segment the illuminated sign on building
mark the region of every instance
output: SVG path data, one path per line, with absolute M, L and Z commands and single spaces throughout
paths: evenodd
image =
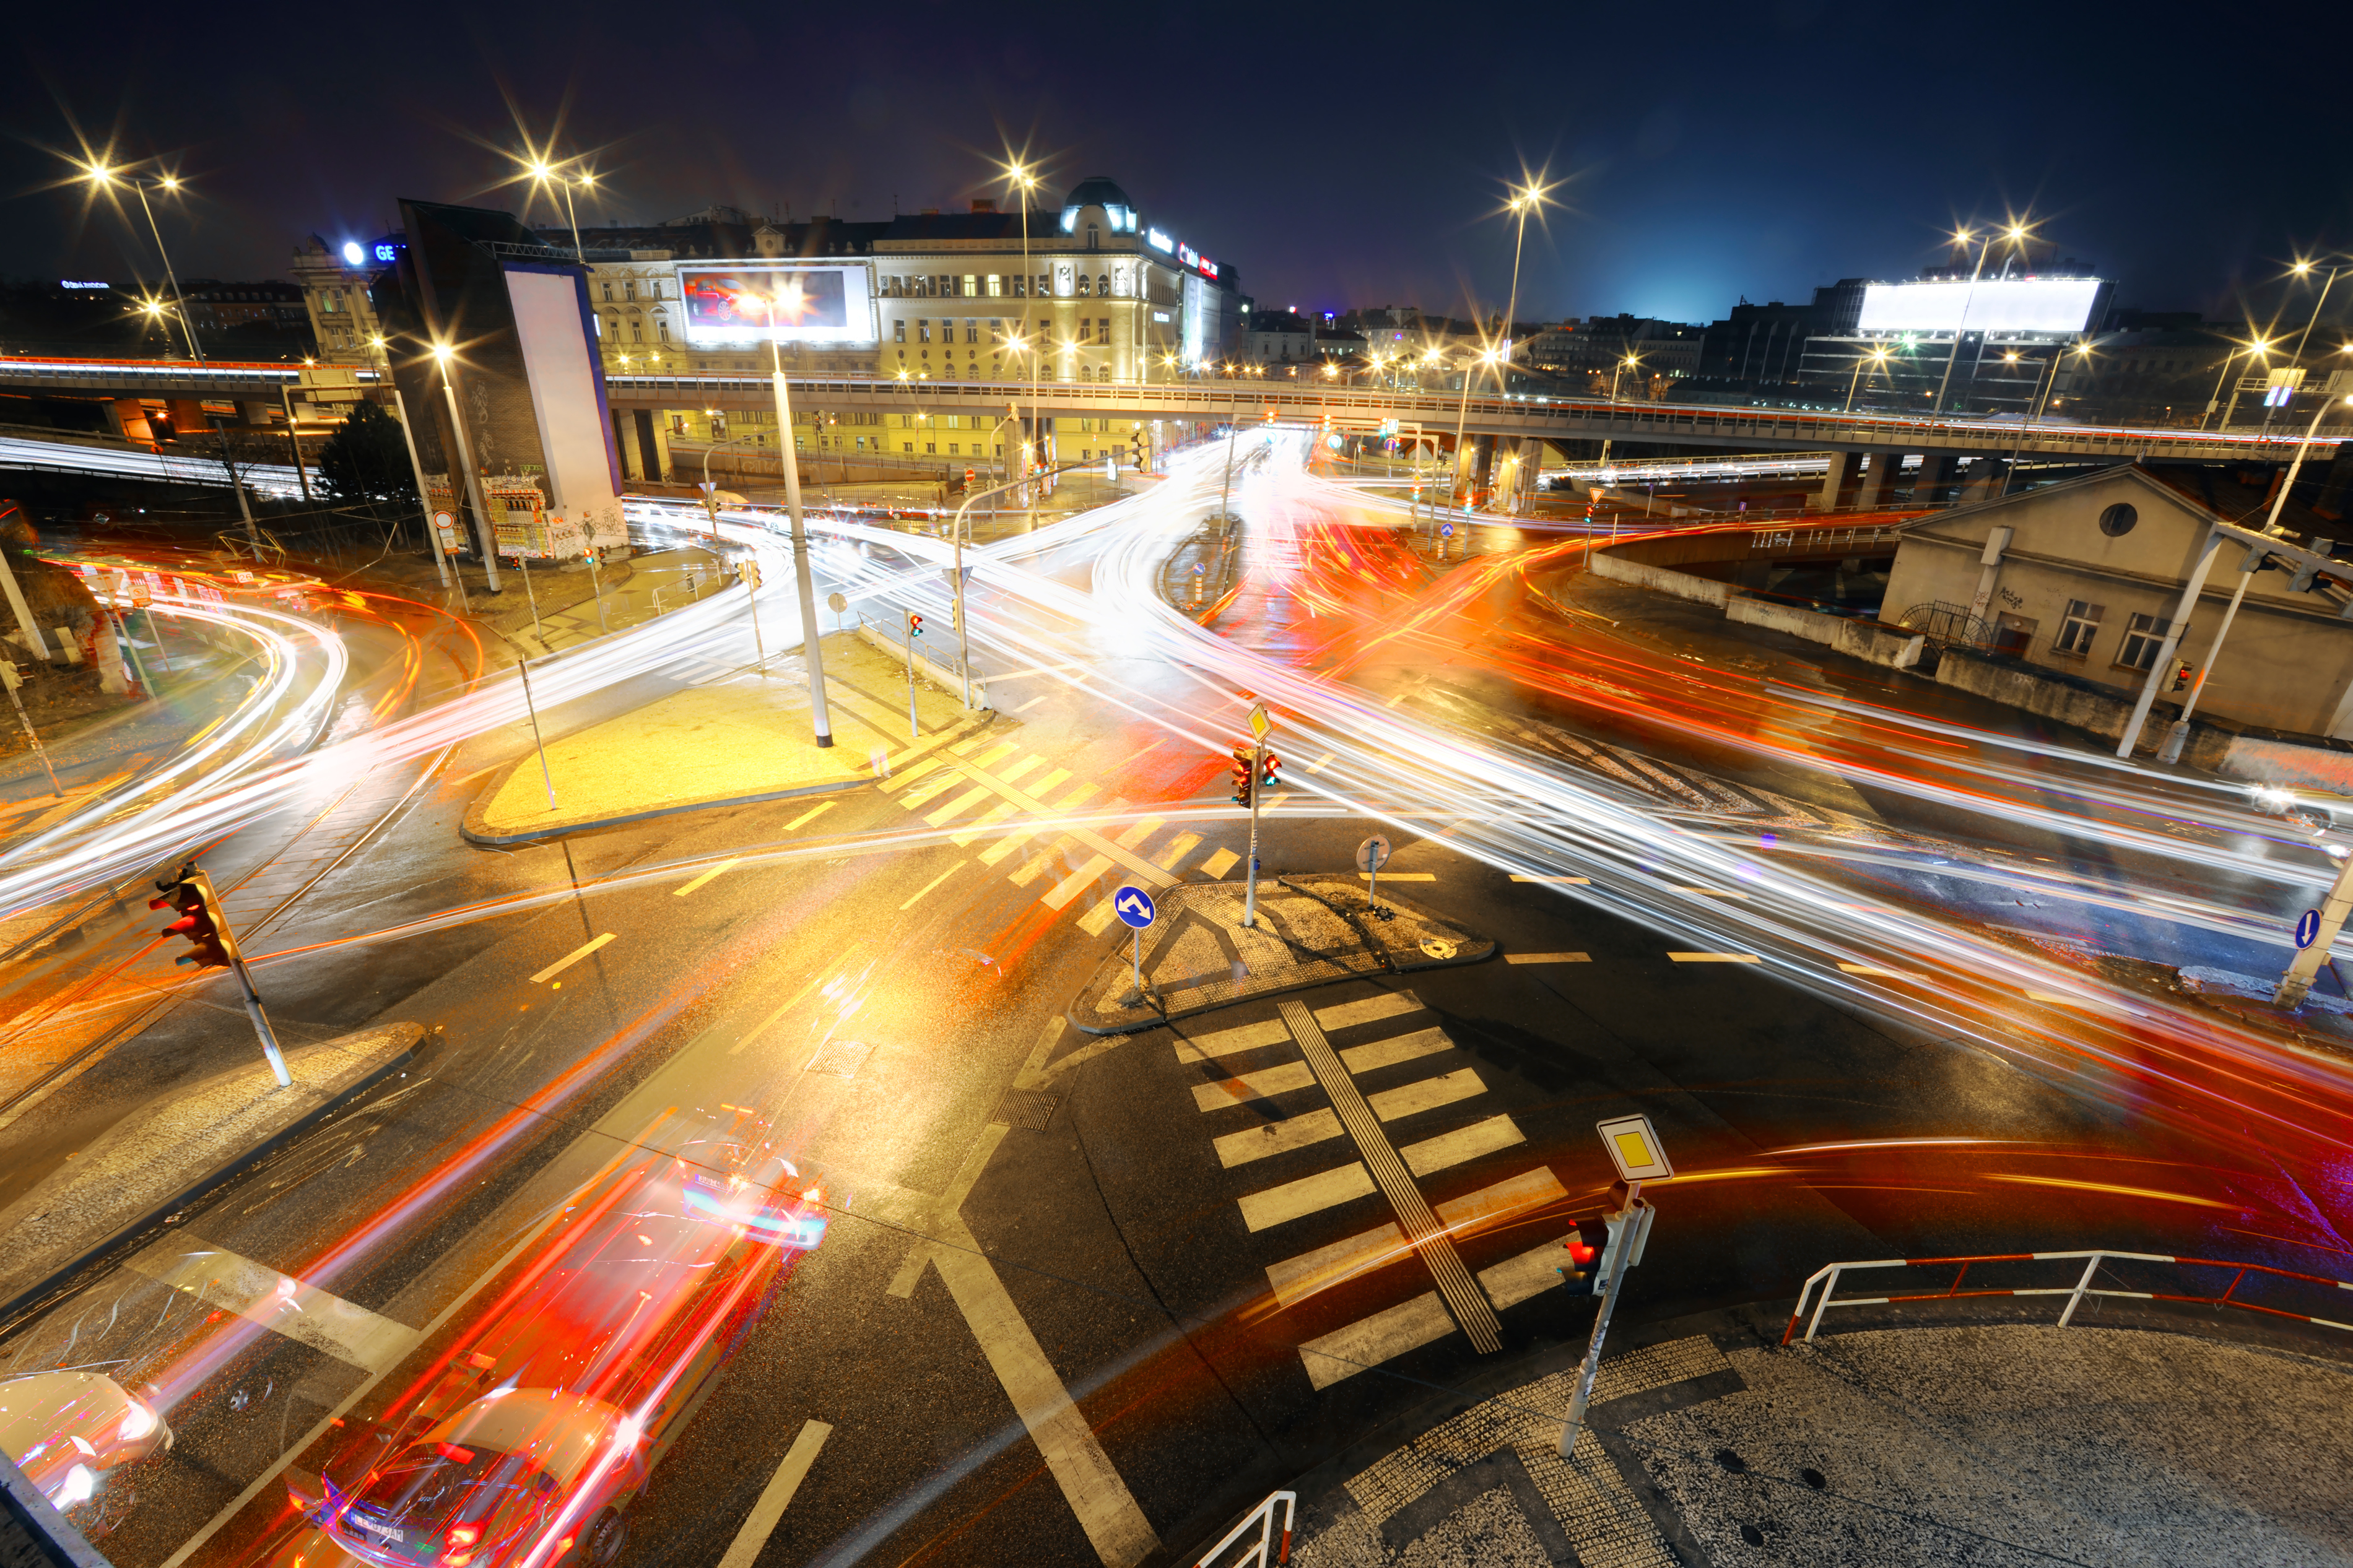
M 1189 267 L 1198 267 L 1199 259 L 1198 254 L 1191 247 L 1178 243 L 1176 252 L 1180 261 Z
M 1145 239 L 1152 247 L 1165 253 L 1173 252 L 1175 243 L 1170 236 L 1155 228 L 1146 231 Z
M 69 289 L 90 289 L 93 290 L 109 289 L 111 285 L 104 281 L 84 280 L 60 280 L 60 287 Z
M 750 264 L 712 267 L 681 266 L 678 269 L 680 296 L 685 310 L 685 334 L 690 342 L 870 342 L 875 338 L 869 277 L 863 265 Z
M 1857 327 L 1861 332 L 2076 332 L 2084 330 L 2104 283 L 2094 279 L 1980 279 L 1973 284 L 1965 279 L 1867 285 Z
M 374 246 L 375 258 L 379 261 L 388 263 L 397 259 L 397 247 L 390 242 L 379 242 Z

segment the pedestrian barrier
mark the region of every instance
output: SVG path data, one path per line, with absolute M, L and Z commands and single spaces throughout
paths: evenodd
M 1293 1491 L 1277 1491 L 1271 1494 L 1198 1561 L 1197 1568 L 1269 1568 L 1269 1564 L 1287 1563 L 1297 1494 Z M 1229 1559 L 1223 1554 L 1249 1535 L 1255 1526 L 1257 1540 L 1245 1545 L 1240 1554 Z M 1282 1522 L 1278 1544 L 1274 1523 L 1277 1506 L 1282 1510 Z
M 1805 1340 L 1810 1343 L 1828 1308 L 1883 1305 L 1996 1296 L 2067 1296 L 2058 1326 L 2067 1327 L 2086 1298 L 2107 1298 L 2232 1307 L 2353 1333 L 2353 1324 L 2245 1300 L 2237 1293 L 2251 1275 L 2263 1281 L 2285 1281 L 2331 1290 L 2353 1292 L 2353 1283 L 2253 1263 L 2103 1249 L 1840 1262 L 1824 1266 L 1804 1282 L 1781 1344 L 1789 1344 L 1801 1319 L 1806 1320 Z M 2113 1263 L 2137 1263 L 2231 1272 L 2231 1282 L 2215 1295 L 2103 1288 L 2094 1283 L 2103 1268 Z M 1838 1280 L 1846 1271 L 1885 1268 L 1924 1268 L 1956 1267 L 1953 1281 L 1942 1291 L 1864 1297 L 1835 1298 Z M 2084 1266 L 2073 1285 L 1962 1289 L 1971 1268 L 1982 1264 L 2056 1262 L 2081 1259 Z M 1806 1314 L 1809 1299 L 1815 1300 L 1810 1317 Z

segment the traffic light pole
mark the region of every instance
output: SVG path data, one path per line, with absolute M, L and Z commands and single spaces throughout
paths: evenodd
M 1586 1415 L 1595 1383 L 1604 1340 L 1622 1280 L 1631 1257 L 1641 1245 L 1643 1216 L 1638 1203 L 1641 1184 L 1639 1180 L 1628 1183 L 1628 1194 L 1622 1212 L 1627 1221 L 1611 1248 L 1612 1253 L 1586 1355 L 1581 1364 L 1556 1450 L 1563 1459 L 1570 1458 Z
M 1250 793 L 1250 811 L 1248 853 L 1246 864 L 1246 899 L 1243 923 L 1244 928 L 1254 928 L 1256 881 L 1259 866 L 1259 839 L 1260 808 L 1266 747 L 1262 737 L 1252 749 L 1250 767 L 1251 788 Z
M 247 1010 L 262 1045 L 263 1049 L 280 1089 L 290 1087 L 290 1079 L 275 1036 L 241 955 L 232 955 L 231 965 L 240 988 Z
M 906 644 L 906 664 L 908 689 L 911 744 L 920 741 L 916 702 L 915 667 L 913 663 L 913 638 L 917 633 L 918 626 L 916 617 L 910 616 L 907 626 Z

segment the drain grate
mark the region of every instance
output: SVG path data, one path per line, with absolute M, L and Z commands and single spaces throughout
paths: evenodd
M 874 1048 L 870 1044 L 852 1040 L 839 1040 L 826 1042 L 811 1059 L 806 1070 L 851 1079 Z
M 1038 1131 L 1045 1131 L 1059 1101 L 1059 1095 L 1038 1090 L 1007 1089 L 992 1119 L 1008 1126 Z

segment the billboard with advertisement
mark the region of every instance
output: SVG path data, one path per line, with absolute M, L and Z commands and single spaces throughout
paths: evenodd
M 723 266 L 679 266 L 679 289 L 685 313 L 685 335 L 690 342 L 765 342 L 823 343 L 872 342 L 876 337 L 869 273 L 863 264 L 744 263 Z
M 1861 332 L 2080 332 L 2086 328 L 2105 282 L 2095 279 L 2028 279 L 1935 280 L 1866 286 L 1857 328 Z

